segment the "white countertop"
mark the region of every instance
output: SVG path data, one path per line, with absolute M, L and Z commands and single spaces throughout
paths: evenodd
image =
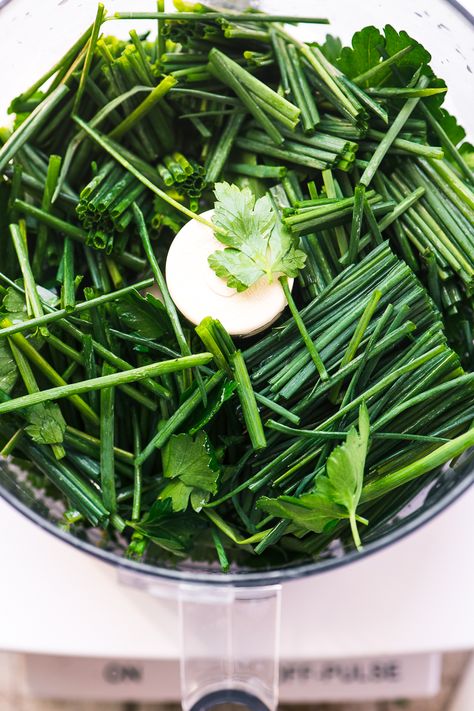
M 311 578 L 283 586 L 281 656 L 287 659 L 323 658 L 465 649 L 474 648 L 474 619 L 472 603 L 474 599 L 474 490 L 473 486 L 463 497 L 423 528 L 387 549 L 351 565 Z M 0 591 L 0 650 L 57 654 L 141 658 L 174 659 L 178 657 L 177 610 L 174 601 L 154 598 L 144 592 L 119 584 L 114 567 L 74 549 L 32 523 L 0 499 L 0 558 L 3 564 Z

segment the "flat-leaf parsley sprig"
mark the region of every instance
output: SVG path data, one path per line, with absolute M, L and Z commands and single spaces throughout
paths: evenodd
M 215 184 L 214 192 L 216 199 L 212 221 L 215 227 L 215 236 L 226 248 L 213 252 L 208 259 L 210 266 L 220 278 L 226 281 L 228 286 L 240 292 L 244 291 L 265 276 L 271 284 L 274 279 L 279 280 L 289 307 L 301 335 L 322 380 L 326 380 L 328 376 L 324 365 L 297 309 L 288 282 L 288 278 L 296 278 L 305 265 L 306 254 L 298 248 L 294 238 L 280 220 L 267 194 L 257 199 L 248 187 L 240 188 L 225 182 Z
M 293 496 L 281 496 L 276 499 L 261 497 L 257 503 L 258 507 L 270 514 L 291 521 L 292 525 L 302 532 L 311 531 L 321 533 L 338 520 L 349 519 L 354 542 L 358 550 L 363 549 L 357 527 L 357 521 L 367 526 L 368 521 L 357 514 L 357 507 L 361 497 L 366 459 L 369 443 L 370 425 L 367 407 L 364 401 L 359 408 L 358 429 L 351 427 L 344 442 L 333 449 L 326 462 L 326 474 L 317 478 L 314 490 L 299 497 Z

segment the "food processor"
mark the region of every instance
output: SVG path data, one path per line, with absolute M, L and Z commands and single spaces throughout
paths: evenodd
M 255 570 L 250 568 L 234 569 L 225 574 L 208 564 L 183 561 L 175 564 L 147 558 L 140 562 L 124 559 L 122 548 L 103 543 L 99 536 L 79 538 L 59 527 L 62 511 L 50 494 L 35 489 L 20 467 L 11 461 L 0 461 L 0 493 L 15 509 L 65 544 L 114 567 L 117 572 L 117 584 L 135 586 L 151 595 L 178 601 L 179 613 L 181 698 L 184 711 L 198 711 L 233 703 L 258 711 L 272 711 L 278 705 L 278 668 L 281 589 L 295 580 L 333 571 L 377 552 L 383 557 L 385 548 L 417 530 L 459 498 L 474 481 L 474 452 L 467 452 L 454 463 L 410 483 L 394 493 L 390 512 L 375 521 L 365 536 L 363 552 L 348 551 L 336 546 L 320 552 L 317 558 L 282 567 Z M 459 3 L 436 0 L 412 3 L 408 0 L 363 3 L 298 0 L 291 8 L 293 14 L 326 16 L 331 26 L 301 25 L 293 30 L 302 40 L 322 40 L 328 31 L 340 36 L 344 43 L 349 42 L 354 31 L 370 24 L 381 27 L 389 23 L 420 40 L 432 54 L 434 71 L 445 79 L 449 88 L 446 105 L 458 118 L 470 137 L 474 135 L 474 118 L 468 107 L 474 64 L 471 16 Z M 91 22 L 96 8 L 95 0 L 44 0 L 38 5 L 22 0 L 12 0 L 0 10 L 2 85 L 0 112 L 3 117 L 8 102 L 69 47 L 82 27 Z M 104 30 L 111 34 L 124 35 L 140 22 L 110 21 Z M 251 4 L 261 10 L 276 13 L 289 9 L 280 2 L 270 0 Z M 109 14 L 132 9 L 126 0 L 111 0 L 106 3 Z M 86 580 L 77 580 L 85 595 L 94 596 Z M 142 1 L 139 10 L 154 11 L 155 3 Z M 247 4 L 228 2 L 225 6 L 241 8 Z M 151 28 L 143 21 L 143 30 Z

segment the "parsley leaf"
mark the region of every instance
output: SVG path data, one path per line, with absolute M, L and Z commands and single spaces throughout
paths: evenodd
M 163 549 L 177 556 L 183 556 L 187 555 L 195 537 L 197 529 L 203 527 L 202 522 L 195 516 L 174 513 L 171 498 L 165 500 L 158 500 L 154 502 L 150 509 L 144 516 L 140 522 L 127 522 L 137 533 L 144 536 Z M 140 537 L 134 535 L 128 554 L 138 556 L 143 554 L 145 546 L 140 543 Z
M 170 330 L 170 325 L 166 310 L 162 303 L 151 294 L 147 294 L 146 297 L 141 296 L 137 291 L 133 291 L 126 296 L 117 301 L 116 308 L 117 314 L 122 325 L 126 327 L 131 331 L 138 334 L 143 338 L 156 339 L 160 338 Z
M 32 440 L 40 444 L 59 444 L 63 442 L 66 427 L 66 423 L 59 407 L 55 402 L 44 402 L 32 406 L 26 410 L 25 415 L 29 424 L 25 427 L 26 432 L 29 434 Z
M 174 480 L 165 486 L 160 495 L 160 500 L 171 499 L 174 511 L 185 511 L 190 501 L 192 508 L 196 511 L 200 511 L 202 507 L 217 490 L 217 485 L 220 469 L 207 434 L 200 430 L 194 438 L 188 434 L 173 435 L 162 452 L 163 468 L 163 477 Z
M 8 287 L 5 291 L 2 303 L 2 310 L 13 323 L 24 321 L 29 319 L 26 305 L 25 296 L 12 287 Z M 38 293 L 42 300 L 51 306 L 57 306 L 59 299 L 53 292 L 38 285 L 36 285 Z M 16 280 L 19 286 L 23 287 L 23 280 Z
M 320 49 L 324 55 L 332 64 L 336 64 L 340 56 L 342 48 L 342 43 L 339 37 L 327 33 L 326 38 L 324 43 L 319 45 Z
M 354 34 L 352 40 L 352 46 L 342 48 L 337 64 L 339 69 L 350 78 L 353 78 L 363 74 L 381 61 L 380 49 L 384 47 L 384 39 L 378 29 L 373 26 L 368 26 L 359 31 Z
M 300 269 L 304 267 L 306 256 L 304 252 L 296 248 L 294 239 L 277 217 L 269 197 L 266 195 L 257 199 L 248 187 L 241 188 L 222 181 L 215 186 L 215 195 L 217 199 L 212 220 L 218 230 L 215 236 L 227 249 L 215 251 L 209 258 L 209 264 L 216 274 L 227 282 L 227 286 L 243 292 L 265 275 L 270 283 L 277 276 L 296 277 Z
M 343 508 L 329 499 L 325 495 L 316 493 L 307 493 L 299 497 L 289 496 L 281 496 L 275 499 L 260 497 L 257 502 L 257 507 L 265 512 L 274 516 L 290 520 L 292 524 L 292 531 L 300 533 L 310 531 L 321 533 L 336 520 L 347 517 Z
M 361 545 L 357 528 L 356 511 L 361 495 L 370 431 L 369 414 L 364 402 L 359 409 L 359 432 L 353 426 L 347 434 L 346 441 L 332 451 L 326 463 L 326 476 L 317 478 L 316 491 L 325 496 L 330 500 L 344 507 L 348 513 L 354 540 L 360 550 Z
M 334 448 L 326 462 L 326 475 L 317 478 L 315 491 L 298 497 L 284 496 L 273 499 L 261 496 L 256 505 L 268 513 L 291 521 L 294 532 L 313 531 L 319 533 L 331 526 L 333 522 L 339 519 L 349 519 L 354 540 L 359 551 L 362 547 L 357 527 L 357 521 L 367 523 L 355 514 L 361 495 L 370 429 L 368 411 L 364 402 L 359 409 L 359 432 L 353 426 L 347 434 L 345 442 Z
M 9 395 L 15 384 L 18 376 L 18 370 L 10 348 L 6 339 L 2 338 L 0 341 L 0 389 Z
M 232 396 L 237 387 L 237 383 L 232 380 L 230 381 L 224 381 L 216 390 L 211 397 L 208 398 L 208 403 L 196 417 L 194 423 L 188 432 L 193 435 L 200 430 L 214 418 L 222 407 Z

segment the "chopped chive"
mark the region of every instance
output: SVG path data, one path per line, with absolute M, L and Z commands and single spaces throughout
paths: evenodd
M 371 158 L 360 179 L 360 183 L 368 187 L 375 173 L 379 167 L 388 150 L 415 108 L 419 102 L 419 97 L 408 99 L 390 127 Z M 417 86 L 422 89 L 428 85 L 429 80 L 426 76 L 422 76 L 419 80 Z
M 18 407 L 24 407 L 49 400 L 57 399 L 55 394 L 50 397 L 44 397 L 44 393 L 48 392 L 52 393 L 56 391 L 61 392 L 65 389 L 65 394 L 57 396 L 60 397 L 68 397 L 72 403 L 85 419 L 94 426 L 99 425 L 99 419 L 97 415 L 90 407 L 74 390 L 75 385 L 68 385 L 55 370 L 24 336 L 18 333 L 10 336 L 11 340 L 28 359 L 33 364 L 43 373 L 48 380 L 59 386 L 48 391 L 41 391 L 9 401 L 0 406 L 0 412 L 2 407 L 8 411 L 12 407 L 12 403 L 16 403 L 20 401 L 27 401 L 31 398 L 31 402 Z M 4 318 L 0 323 L 0 328 L 6 327 L 12 325 L 8 318 Z M 12 409 L 18 409 L 14 405 Z
M 243 357 L 241 351 L 235 351 L 230 358 L 232 367 L 237 385 L 237 391 L 242 407 L 242 411 L 252 445 L 255 451 L 256 450 L 266 447 L 266 439 L 262 423 L 255 396 L 246 365 Z
M 280 282 L 287 302 L 298 329 L 319 375 L 322 381 L 328 380 L 328 374 L 314 343 L 309 334 L 302 318 L 295 303 L 289 286 L 287 277 L 280 277 Z
M 80 303 L 75 303 L 73 311 L 69 311 L 65 308 L 59 309 L 43 315 L 39 317 L 11 325 L 0 330 L 0 339 L 15 333 L 19 333 L 25 330 L 34 329 L 41 325 L 51 323 L 62 319 L 73 313 L 81 313 L 111 301 L 116 300 L 135 290 L 139 291 L 149 287 L 153 284 L 153 279 L 147 279 L 115 291 L 98 296 Z
M 117 507 L 116 500 L 115 474 L 114 451 L 114 406 L 115 394 L 114 387 L 104 387 L 100 393 L 100 464 L 101 488 L 104 505 L 110 513 L 114 513 Z M 114 369 L 108 364 L 104 363 L 102 370 L 102 377 L 107 378 L 115 373 Z
M 151 110 L 168 92 L 178 82 L 173 76 L 165 76 L 162 80 L 145 98 L 127 117 L 109 133 L 109 137 L 115 140 L 122 137 L 126 133 L 139 121 L 143 119 Z
M 40 127 L 42 126 L 59 103 L 69 91 L 66 86 L 62 85 L 56 89 L 35 108 L 23 122 L 16 131 L 13 132 L 8 140 L 0 147 L 0 172 L 1 174 L 9 162 L 27 141 L 31 141 Z
M 211 223 L 190 210 L 160 189 L 130 163 L 115 146 L 113 142 L 93 129 L 90 125 L 81 120 L 79 117 L 75 116 L 74 119 L 78 124 L 92 139 L 112 156 L 119 163 L 153 192 L 160 197 L 166 202 L 188 217 L 201 222 L 207 226 L 212 227 Z M 122 258 L 125 255 L 118 255 Z
M 63 283 L 61 295 L 61 302 L 64 310 L 69 313 L 74 311 L 76 302 L 75 295 L 74 256 L 74 248 L 72 240 L 70 238 L 66 237 L 64 241 L 63 264 Z
M 209 11 L 204 14 L 201 12 L 181 12 L 177 13 L 163 12 L 138 12 L 133 11 L 129 12 L 115 12 L 112 18 L 129 20 L 136 19 L 141 19 L 145 20 L 156 19 L 171 21 L 195 20 L 199 22 L 204 22 L 214 20 L 226 20 L 235 22 L 270 23 L 291 23 L 328 24 L 329 20 L 327 18 L 281 15 L 276 15 L 252 12 L 253 13 L 235 13 L 217 12 Z
M 364 211 L 365 189 L 365 185 L 356 185 L 354 192 L 354 204 L 348 253 L 348 262 L 353 263 L 355 262 L 359 249 L 359 243 Z
M 25 288 L 25 292 L 33 314 L 36 318 L 40 318 L 44 315 L 41 301 L 39 297 L 36 284 L 31 267 L 28 255 L 28 248 L 25 240 L 19 225 L 12 223 L 9 227 L 15 250 L 23 277 Z M 47 335 L 48 331 L 45 326 L 41 326 L 40 331 L 43 335 Z
M 359 347 L 367 327 L 375 312 L 382 295 L 380 290 L 374 291 L 363 312 L 356 327 L 346 350 L 340 364 L 340 368 L 342 368 L 352 361 Z M 342 383 L 340 380 L 331 391 L 329 397 L 333 403 L 337 401 Z
M 145 446 L 136 458 L 136 463 L 141 464 L 152 455 L 155 450 L 162 448 L 172 434 L 185 422 L 187 418 L 198 406 L 202 401 L 201 392 L 197 389 L 189 398 L 182 403 L 162 426 L 160 426 L 157 432 L 150 442 Z M 220 370 L 208 379 L 204 381 L 204 386 L 208 395 L 223 379 L 223 374 Z M 195 358 L 194 355 L 189 358 Z M 212 356 L 209 355 L 209 360 Z
M 361 501 L 363 502 L 370 501 L 379 497 L 410 481 L 436 469 L 451 460 L 457 457 L 467 449 L 474 445 L 474 429 L 471 429 L 437 448 L 433 451 L 402 468 L 373 481 L 365 485 L 362 490 Z
M 93 57 L 101 26 L 105 18 L 105 9 L 103 4 L 99 2 L 96 15 L 92 28 L 92 32 L 88 40 L 86 53 L 77 91 L 75 95 L 72 111 L 76 113 L 79 111 L 81 100 L 85 90 L 87 80 L 90 70 Z

